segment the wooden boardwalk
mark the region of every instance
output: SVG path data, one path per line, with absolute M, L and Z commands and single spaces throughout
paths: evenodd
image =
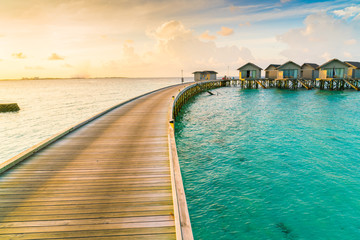
M 177 94 L 181 86 L 177 86 L 162 90 L 135 100 L 120 107 L 91 122 L 69 134 L 0 175 L 0 239 L 156 239 L 176 239 L 169 155 L 168 134 L 169 108 L 173 96 Z

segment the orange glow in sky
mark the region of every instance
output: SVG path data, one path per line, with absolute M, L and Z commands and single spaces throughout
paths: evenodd
M 287 0 L 264 1 L 204 0 L 193 1 L 157 0 L 153 1 L 137 0 L 50 0 L 1 0 L 0 15 L 0 79 L 6 79 L 40 77 L 64 78 L 71 77 L 153 77 L 180 76 L 182 68 L 185 76 L 191 76 L 192 71 L 209 69 L 218 71 L 222 75 L 227 73 L 229 67 L 231 75 L 237 75 L 236 69 L 243 64 L 250 61 L 264 68 L 271 63 L 283 63 L 290 59 L 300 64 L 307 62 L 323 63 L 332 58 L 360 61 L 360 8 L 356 1 L 324 1 L 326 2 Z

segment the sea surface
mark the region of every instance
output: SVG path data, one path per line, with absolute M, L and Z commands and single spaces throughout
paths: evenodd
M 353 91 L 322 91 L 318 90 L 304 91 L 279 90 L 275 89 L 247 90 L 231 87 L 210 90 L 216 95 L 211 96 L 207 93 L 203 93 L 193 98 L 182 110 L 176 122 L 176 140 L 193 231 L 195 239 L 243 239 L 252 240 L 277 239 L 329 240 L 334 239 L 349 240 L 360 239 L 360 93 Z
M 164 87 L 180 83 L 180 78 L 106 78 L 102 79 L 69 79 L 47 80 L 32 80 L 0 81 L 0 102 L 16 102 L 20 106 L 21 110 L 15 113 L 0 113 L 0 163 L 5 161 L 53 135 L 87 119 L 113 106 L 142 94 Z M 186 78 L 185 81 L 192 81 L 192 78 Z

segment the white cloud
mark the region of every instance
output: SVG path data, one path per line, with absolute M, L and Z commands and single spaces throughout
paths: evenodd
M 160 40 L 170 40 L 183 35 L 191 34 L 191 31 L 187 29 L 183 26 L 181 22 L 175 20 L 171 20 L 173 21 L 166 22 L 157 28 L 154 34 L 155 37 Z
M 334 10 L 333 13 L 337 16 L 341 17 L 345 19 L 350 18 L 357 15 L 359 16 L 360 12 L 360 6 L 350 6 L 352 7 L 347 7 L 343 9 L 339 10 Z
M 222 36 L 228 36 L 234 33 L 234 30 L 230 28 L 222 26 L 220 31 L 219 31 L 216 33 Z
M 330 58 L 342 58 L 345 52 L 350 53 L 357 53 L 352 56 L 355 60 L 359 60 L 360 56 L 360 46 L 357 45 L 355 40 L 360 38 L 359 26 L 358 22 L 354 21 L 349 23 L 341 19 L 336 19 L 332 16 L 323 13 L 319 14 L 309 15 L 304 21 L 304 28 L 292 29 L 282 35 L 278 36 L 278 40 L 288 45 L 288 48 L 280 53 L 288 58 L 298 62 L 309 61 L 321 63 Z M 303 50 L 307 48 L 307 52 Z M 347 57 L 351 57 L 348 54 Z
M 242 12 L 247 11 L 251 9 L 256 9 L 263 8 L 267 5 L 263 4 L 259 4 L 255 5 L 242 5 L 237 6 L 235 5 L 231 5 L 229 8 L 231 13 L 232 12 L 240 11 Z
M 280 0 L 281 3 L 286 3 L 292 1 L 290 0 Z
M 227 71 L 227 66 L 238 66 L 238 61 L 243 62 L 253 60 L 254 58 L 250 50 L 244 47 L 228 46 L 219 47 L 212 41 L 204 42 L 189 29 L 184 26 L 180 21 L 169 21 L 156 28 L 149 36 L 156 40 L 156 44 L 151 51 L 141 54 L 137 53 L 134 47 L 124 44 L 122 54 L 122 60 L 107 62 L 106 67 L 110 75 L 150 76 L 154 73 L 158 76 L 172 76 L 177 75 L 183 68 L 185 74 L 190 75 L 190 73 L 197 70 L 212 69 L 225 72 Z

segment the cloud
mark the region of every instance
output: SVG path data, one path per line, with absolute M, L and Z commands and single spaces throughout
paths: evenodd
M 288 48 L 281 52 L 282 55 L 292 60 L 301 62 L 306 61 L 316 61 L 320 63 L 331 58 L 340 58 L 344 56 L 344 53 L 354 53 L 352 57 L 356 60 L 360 58 L 360 46 L 357 44 L 355 39 L 360 39 L 360 25 L 358 21 L 348 22 L 342 19 L 337 19 L 333 16 L 325 13 L 309 15 L 304 21 L 304 28 L 290 29 L 288 32 L 277 37 L 278 41 L 287 44 Z M 349 58 L 348 54 L 345 56 Z
M 281 3 L 286 3 L 292 1 L 290 0 L 280 0 Z
M 216 36 L 214 35 L 210 35 L 209 32 L 210 31 L 206 31 L 200 35 L 200 38 L 203 39 L 208 40 L 212 40 L 216 39 Z
M 17 53 L 14 53 L 11 55 L 17 59 L 24 59 L 27 57 L 21 52 Z
M 69 64 L 65 63 L 66 64 L 62 65 L 64 68 L 73 68 L 73 66 Z
M 358 18 L 360 15 L 360 6 L 350 6 L 352 7 L 347 7 L 343 9 L 339 10 L 334 10 L 333 13 L 337 16 L 341 17 L 345 19 L 347 19 L 357 15 Z
M 181 22 L 177 22 L 176 27 L 179 30 L 175 32 L 172 31 L 172 35 L 167 35 L 167 40 L 164 40 L 163 35 L 157 38 L 158 43 L 157 50 L 154 54 L 159 58 L 172 59 L 177 62 L 178 65 L 185 65 L 189 68 L 208 68 L 206 67 L 221 68 L 231 63 L 235 63 L 240 59 L 253 59 L 253 57 L 250 50 L 244 47 L 240 48 L 233 46 L 218 47 L 214 42 L 204 42 L 195 36 L 191 30 L 186 28 Z M 168 24 L 164 24 L 161 26 L 168 26 Z
M 229 46 L 218 47 L 213 41 L 202 41 L 200 37 L 193 33 L 194 31 L 186 27 L 179 21 L 172 20 L 164 23 L 154 29 L 149 35 L 156 43 L 152 50 L 144 53 L 138 53 L 134 47 L 127 44 L 123 44 L 121 59 L 107 62 L 104 66 L 109 75 L 129 75 L 142 77 L 151 75 L 155 72 L 157 77 L 162 76 L 173 76 L 179 74 L 181 69 L 184 69 L 185 75 L 189 75 L 194 71 L 198 70 L 213 69 L 217 71 L 225 73 L 228 66 L 238 67 L 239 63 L 243 63 L 255 59 L 249 49 L 245 47 Z
M 344 52 L 343 55 L 345 58 L 350 59 L 352 58 L 352 54 L 348 52 Z
M 51 53 L 53 54 L 47 59 L 50 60 L 64 60 L 64 58 L 55 53 Z
M 239 27 L 247 26 L 251 26 L 251 23 L 250 22 L 244 22 L 246 23 L 241 23 L 240 22 Z
M 134 40 L 129 39 L 124 41 L 126 42 L 124 43 L 129 44 L 133 44 L 134 42 Z
M 346 40 L 345 39 L 344 44 L 349 45 L 354 45 L 358 42 L 357 41 L 356 39 L 348 39 L 350 40 Z
M 262 8 L 266 5 L 264 4 L 259 4 L 255 5 L 242 5 L 238 6 L 232 5 L 229 7 L 231 13 L 232 12 L 240 11 L 244 12 L 242 11 L 247 11 L 251 9 L 257 9 Z
M 226 27 L 222 26 L 220 31 L 219 31 L 216 33 L 222 36 L 228 36 L 234 33 L 233 29 Z
M 153 34 L 157 39 L 162 40 L 170 40 L 182 35 L 191 34 L 191 31 L 187 29 L 183 26 L 181 22 L 175 20 L 171 20 L 173 21 L 166 22 L 157 28 Z
M 28 70 L 44 70 L 45 68 L 41 66 L 26 66 L 25 69 Z

